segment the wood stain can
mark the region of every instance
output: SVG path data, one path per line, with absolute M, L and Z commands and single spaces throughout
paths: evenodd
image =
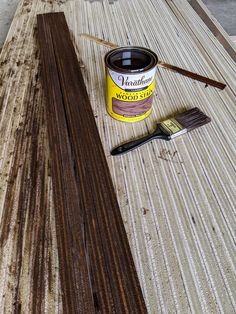
M 118 120 L 128 122 L 133 122 L 143 120 L 151 113 L 155 84 L 156 64 L 157 66 L 158 59 L 157 55 L 149 49 L 141 47 L 132 46 L 128 47 L 124 47 L 116 48 L 108 52 L 105 56 L 107 91 L 107 110 L 110 116 Z

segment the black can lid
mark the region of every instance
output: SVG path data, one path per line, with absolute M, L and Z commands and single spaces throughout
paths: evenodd
M 158 59 L 157 55 L 148 48 L 133 46 L 129 46 L 123 47 L 116 48 L 108 52 L 105 56 L 105 63 L 108 68 L 115 71 L 120 73 L 133 74 L 142 73 L 147 71 L 153 68 L 157 65 Z

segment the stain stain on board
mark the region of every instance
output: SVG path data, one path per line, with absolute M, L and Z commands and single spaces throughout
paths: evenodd
M 184 162 L 180 160 L 179 160 L 178 156 L 178 152 L 176 150 L 172 152 L 171 150 L 168 150 L 164 148 L 159 152 L 159 154 L 158 158 L 166 161 L 169 162 L 182 164 Z
M 41 88 L 39 81 L 40 77 L 32 74 L 24 101 L 25 109 L 22 113 L 22 119 L 14 133 L 15 141 L 14 149 L 11 153 L 12 163 L 9 174 L 6 172 L 7 182 L 6 194 L 0 225 L 0 269 L 4 262 L 4 257 L 7 253 L 8 244 L 11 243 L 13 250 L 10 256 L 8 274 L 3 275 L 8 279 L 8 286 L 4 289 L 5 294 L 1 302 L 12 300 L 12 308 L 15 313 L 25 312 L 26 308 L 28 313 L 40 313 L 45 311 L 45 305 L 46 291 L 54 296 L 61 291 L 55 292 L 55 258 L 52 254 L 52 232 L 50 223 L 52 212 L 52 201 L 48 193 L 50 188 L 48 178 L 48 172 L 49 158 L 47 146 L 46 127 L 43 101 L 42 96 L 39 92 Z M 24 294 L 22 288 L 25 284 L 28 288 L 28 292 Z M 13 107 L 13 113 L 16 113 L 16 107 Z M 14 282 L 14 285 L 9 285 L 10 282 Z M 30 298 L 27 296 L 30 290 Z

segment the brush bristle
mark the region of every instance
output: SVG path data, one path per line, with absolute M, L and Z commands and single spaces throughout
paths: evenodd
M 185 128 L 186 128 L 188 132 L 194 129 L 204 125 L 210 122 L 211 121 L 210 117 L 209 117 L 202 112 L 199 108 L 195 107 L 195 108 L 189 110 L 185 112 L 179 114 L 174 118 Z

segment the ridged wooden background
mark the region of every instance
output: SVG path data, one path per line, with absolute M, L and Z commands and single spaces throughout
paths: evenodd
M 49 160 L 47 131 L 45 124 L 45 102 L 42 89 L 39 62 L 39 48 L 37 40 L 36 14 L 64 10 L 79 57 L 85 81 L 112 176 L 135 263 L 149 313 L 234 313 L 236 309 L 235 247 L 236 207 L 235 169 L 236 65 L 228 54 L 191 7 L 186 0 L 132 0 L 103 1 L 67 0 L 21 0 L 0 57 L 0 264 L 0 313 L 62 313 L 61 294 L 58 270 L 58 259 Z M 105 76 L 103 58 L 108 49 L 81 37 L 79 33 L 87 33 L 121 45 L 137 45 L 152 48 L 163 61 L 177 65 L 227 83 L 227 88 L 221 91 L 163 69 L 158 69 L 156 91 L 152 115 L 144 121 L 133 124 L 126 124 L 114 120 L 107 115 L 105 107 Z M 167 117 L 180 110 L 197 106 L 212 118 L 212 123 L 168 143 L 156 141 L 126 155 L 114 158 L 109 153 L 111 148 L 133 137 L 140 136 L 154 129 L 156 121 Z

